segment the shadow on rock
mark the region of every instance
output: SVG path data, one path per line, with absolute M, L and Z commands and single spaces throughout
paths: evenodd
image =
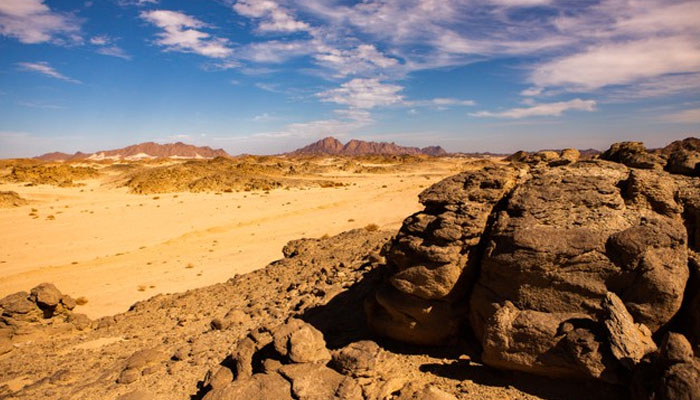
M 550 379 L 545 377 L 510 371 L 500 370 L 466 360 L 459 360 L 449 364 L 440 364 L 432 363 L 424 364 L 420 367 L 421 371 L 445 378 L 461 381 L 472 381 L 477 384 L 486 386 L 507 388 L 512 387 L 523 392 L 548 400 L 588 400 L 594 398 L 598 400 L 612 400 L 629 399 L 629 394 L 624 387 L 594 381 L 557 379 Z

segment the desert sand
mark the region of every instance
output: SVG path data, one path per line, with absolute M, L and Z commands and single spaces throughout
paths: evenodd
M 278 189 L 267 191 L 204 193 L 183 192 L 142 195 L 129 193 L 128 188 L 110 185 L 110 176 L 81 181 L 86 186 L 64 187 L 44 185 L 26 186 L 22 183 L 0 183 L 0 191 L 14 191 L 30 202 L 26 206 L 0 209 L 0 297 L 32 287 L 42 282 L 52 282 L 68 295 L 89 299 L 80 311 L 93 318 L 126 311 L 134 302 L 162 293 L 175 293 L 224 281 L 237 274 L 249 272 L 281 257 L 280 248 L 290 240 L 305 237 L 319 237 L 373 224 L 382 229 L 396 230 L 404 218 L 419 209 L 417 194 L 431 184 L 455 172 L 462 161 L 445 159 L 396 173 L 360 174 L 340 171 L 323 176 L 344 183 L 343 187 L 323 188 L 319 187 Z

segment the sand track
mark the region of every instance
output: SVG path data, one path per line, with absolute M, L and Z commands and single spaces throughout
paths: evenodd
M 42 185 L 29 187 L 19 184 L 1 184 L 0 190 L 13 190 L 31 202 L 27 206 L 0 210 L 0 297 L 50 281 L 74 297 L 85 296 L 90 301 L 80 310 L 93 318 L 125 311 L 133 303 L 160 293 L 179 292 L 224 281 L 235 274 L 249 272 L 281 257 L 280 249 L 290 240 L 302 237 L 318 237 L 372 224 L 395 230 L 405 217 L 418 210 L 417 194 L 430 184 L 454 172 L 454 165 L 439 164 L 420 171 L 385 174 L 334 174 L 332 178 L 342 180 L 348 187 L 278 190 L 268 192 L 198 193 L 172 193 L 156 195 L 136 195 L 106 184 L 107 179 L 86 181 L 84 187 L 62 188 Z

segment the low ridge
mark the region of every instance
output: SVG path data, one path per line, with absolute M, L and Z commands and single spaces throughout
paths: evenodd
M 365 141 L 354 139 L 351 140 L 344 145 L 340 141 L 333 137 L 326 137 L 307 146 L 298 149 L 290 153 L 292 155 L 322 155 L 320 154 L 351 156 L 375 154 L 388 155 L 419 155 L 442 156 L 448 154 L 441 146 L 431 146 L 422 148 L 401 146 L 394 143 Z
M 185 158 L 206 159 L 218 157 L 229 157 L 228 153 L 222 149 L 213 149 L 207 146 L 196 146 L 180 142 L 174 143 L 161 144 L 153 142 L 146 142 L 117 149 L 100 151 L 93 153 L 76 152 L 75 154 L 70 154 L 59 152 L 47 153 L 34 158 L 47 161 L 99 160 L 132 160 L 162 158 Z

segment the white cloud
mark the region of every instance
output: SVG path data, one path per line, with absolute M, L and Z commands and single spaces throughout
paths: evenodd
M 582 52 L 550 61 L 538 66 L 530 75 L 530 81 L 538 87 L 565 86 L 574 90 L 589 91 L 611 85 L 618 85 L 634 83 L 641 80 L 653 78 L 667 74 L 695 72 L 700 71 L 700 42 L 686 39 L 682 37 L 671 37 L 669 38 L 657 38 L 591 46 Z
M 0 34 L 16 38 L 21 42 L 30 44 L 47 42 L 51 41 L 60 44 L 81 42 L 80 31 L 80 21 L 71 15 L 52 11 L 42 0 L 1 0 L 0 5 Z
M 276 118 L 268 113 L 264 113 L 257 115 L 252 118 L 254 122 L 267 122 L 276 119 Z
M 66 76 L 57 71 L 46 62 L 21 62 L 17 64 L 22 70 L 36 72 L 42 74 L 46 76 L 65 81 L 73 83 L 80 84 L 80 81 Z
M 386 56 L 373 45 L 369 44 L 361 44 L 354 48 L 346 50 L 335 48 L 325 44 L 318 47 L 318 51 L 313 57 L 319 65 L 335 71 L 335 77 L 344 77 L 350 75 L 364 74 L 397 66 L 399 63 L 397 59 Z
M 688 124 L 700 124 L 700 107 L 695 109 L 690 109 L 684 110 L 674 113 L 668 114 L 663 116 L 663 120 L 668 122 Z
M 285 61 L 292 57 L 308 54 L 311 50 L 308 42 L 304 41 L 290 41 L 286 42 L 273 40 L 269 41 L 252 43 L 241 50 L 241 57 L 251 61 L 262 63 L 280 63 Z
M 128 60 L 131 60 L 132 57 L 128 53 L 118 46 L 113 45 L 109 46 L 101 47 L 97 49 L 97 53 L 104 55 L 116 57 Z
M 145 11 L 140 14 L 142 18 L 152 23 L 163 30 L 163 32 L 158 33 L 156 43 L 166 48 L 166 51 L 178 51 L 195 53 L 207 57 L 219 59 L 229 57 L 232 53 L 228 39 L 215 37 L 199 29 L 208 27 L 207 25 L 197 19 L 180 12 L 165 10 L 155 10 L 153 11 Z
M 270 0 L 239 0 L 234 4 L 233 9 L 239 14 L 248 17 L 259 19 L 258 30 L 262 32 L 286 32 L 305 31 L 311 28 L 308 23 L 296 20 L 289 11 L 282 7 L 277 2 Z
M 573 99 L 569 101 L 556 102 L 552 103 L 542 103 L 528 107 L 516 108 L 498 112 L 482 111 L 470 114 L 471 116 L 480 117 L 511 118 L 521 118 L 541 116 L 559 116 L 569 110 L 578 110 L 591 112 L 596 110 L 596 102 L 592 100 Z
M 98 47 L 96 51 L 99 54 L 122 58 L 130 61 L 132 57 L 124 50 L 120 47 L 114 44 L 115 40 L 107 35 L 97 35 L 99 36 L 94 36 L 89 39 L 89 43 L 93 45 Z
M 375 78 L 364 79 L 360 78 L 356 78 L 348 82 L 344 83 L 338 88 L 325 91 L 316 95 L 323 101 L 346 105 L 354 108 L 367 109 L 379 106 L 386 106 L 403 102 L 403 97 L 400 93 L 404 88 L 398 85 L 383 83 Z
M 110 42 L 110 38 L 104 35 L 99 35 L 101 36 L 95 36 L 89 39 L 90 44 L 97 45 L 101 46 L 106 45 Z

